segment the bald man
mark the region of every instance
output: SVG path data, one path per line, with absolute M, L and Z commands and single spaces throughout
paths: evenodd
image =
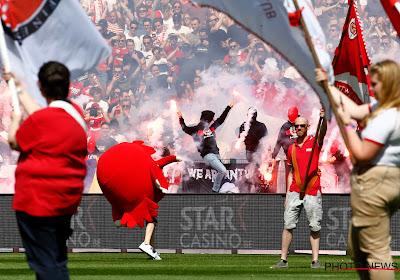
M 308 119 L 302 116 L 298 117 L 295 121 L 294 126 L 297 136 L 298 136 L 293 145 L 288 148 L 288 164 L 291 166 L 287 181 L 287 191 L 285 203 L 284 224 L 284 229 L 282 235 L 282 246 L 281 259 L 274 265 L 270 268 L 288 268 L 287 256 L 293 235 L 293 229 L 296 228 L 300 213 L 303 207 L 305 210 L 310 230 L 310 240 L 313 260 L 311 264 L 311 268 L 324 268 L 318 260 L 322 214 L 322 203 L 320 179 L 318 173 L 318 166 L 319 156 L 323 143 L 327 128 L 326 121 L 324 117 L 324 112 L 321 108 L 320 116 L 323 120 L 318 136 L 317 143 L 314 150 L 310 167 L 308 174 L 305 194 L 303 199 L 300 196 L 300 190 L 303 184 L 315 137 L 308 134 L 309 126 Z

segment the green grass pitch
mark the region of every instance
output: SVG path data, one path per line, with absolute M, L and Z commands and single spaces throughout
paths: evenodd
M 299 280 L 306 279 L 358 279 L 356 271 L 345 271 L 333 272 L 329 269 L 310 269 L 311 255 L 292 255 L 288 257 L 289 269 L 270 269 L 269 266 L 279 261 L 279 256 L 275 255 L 226 255 L 204 254 L 162 254 L 163 261 L 148 260 L 146 254 L 134 253 L 71 253 L 68 265 L 70 272 L 71 280 L 77 279 L 81 280 L 86 279 L 100 280 L 105 279 L 190 279 L 289 279 Z M 1 253 L 0 258 L 0 279 L 31 279 L 35 279 L 34 273 L 28 268 L 24 253 Z M 320 262 L 324 265 L 328 263 L 347 263 L 352 262 L 348 256 L 341 256 L 321 255 Z M 400 263 L 400 257 L 394 257 L 394 262 Z M 400 272 L 396 272 L 396 279 L 400 279 Z

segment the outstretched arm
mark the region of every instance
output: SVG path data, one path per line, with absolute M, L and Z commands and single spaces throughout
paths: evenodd
M 234 101 L 232 100 L 231 102 L 226 108 L 219 118 L 214 122 L 213 126 L 216 128 L 220 126 L 225 120 L 230 110 L 234 105 Z

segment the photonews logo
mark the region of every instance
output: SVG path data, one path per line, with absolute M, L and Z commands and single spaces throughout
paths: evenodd
M 367 264 L 363 264 L 351 262 L 326 262 L 325 265 L 325 271 L 329 271 L 334 272 L 338 271 L 355 270 L 387 270 L 400 271 L 400 269 L 398 269 L 398 264 L 395 262 L 388 263 L 376 262 Z

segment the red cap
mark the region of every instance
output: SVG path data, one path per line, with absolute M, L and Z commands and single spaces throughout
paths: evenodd
M 98 103 L 94 103 L 90 106 L 93 107 L 100 107 Z
M 294 123 L 296 119 L 298 116 L 298 109 L 295 107 L 290 107 L 288 110 L 288 118 L 291 123 Z

